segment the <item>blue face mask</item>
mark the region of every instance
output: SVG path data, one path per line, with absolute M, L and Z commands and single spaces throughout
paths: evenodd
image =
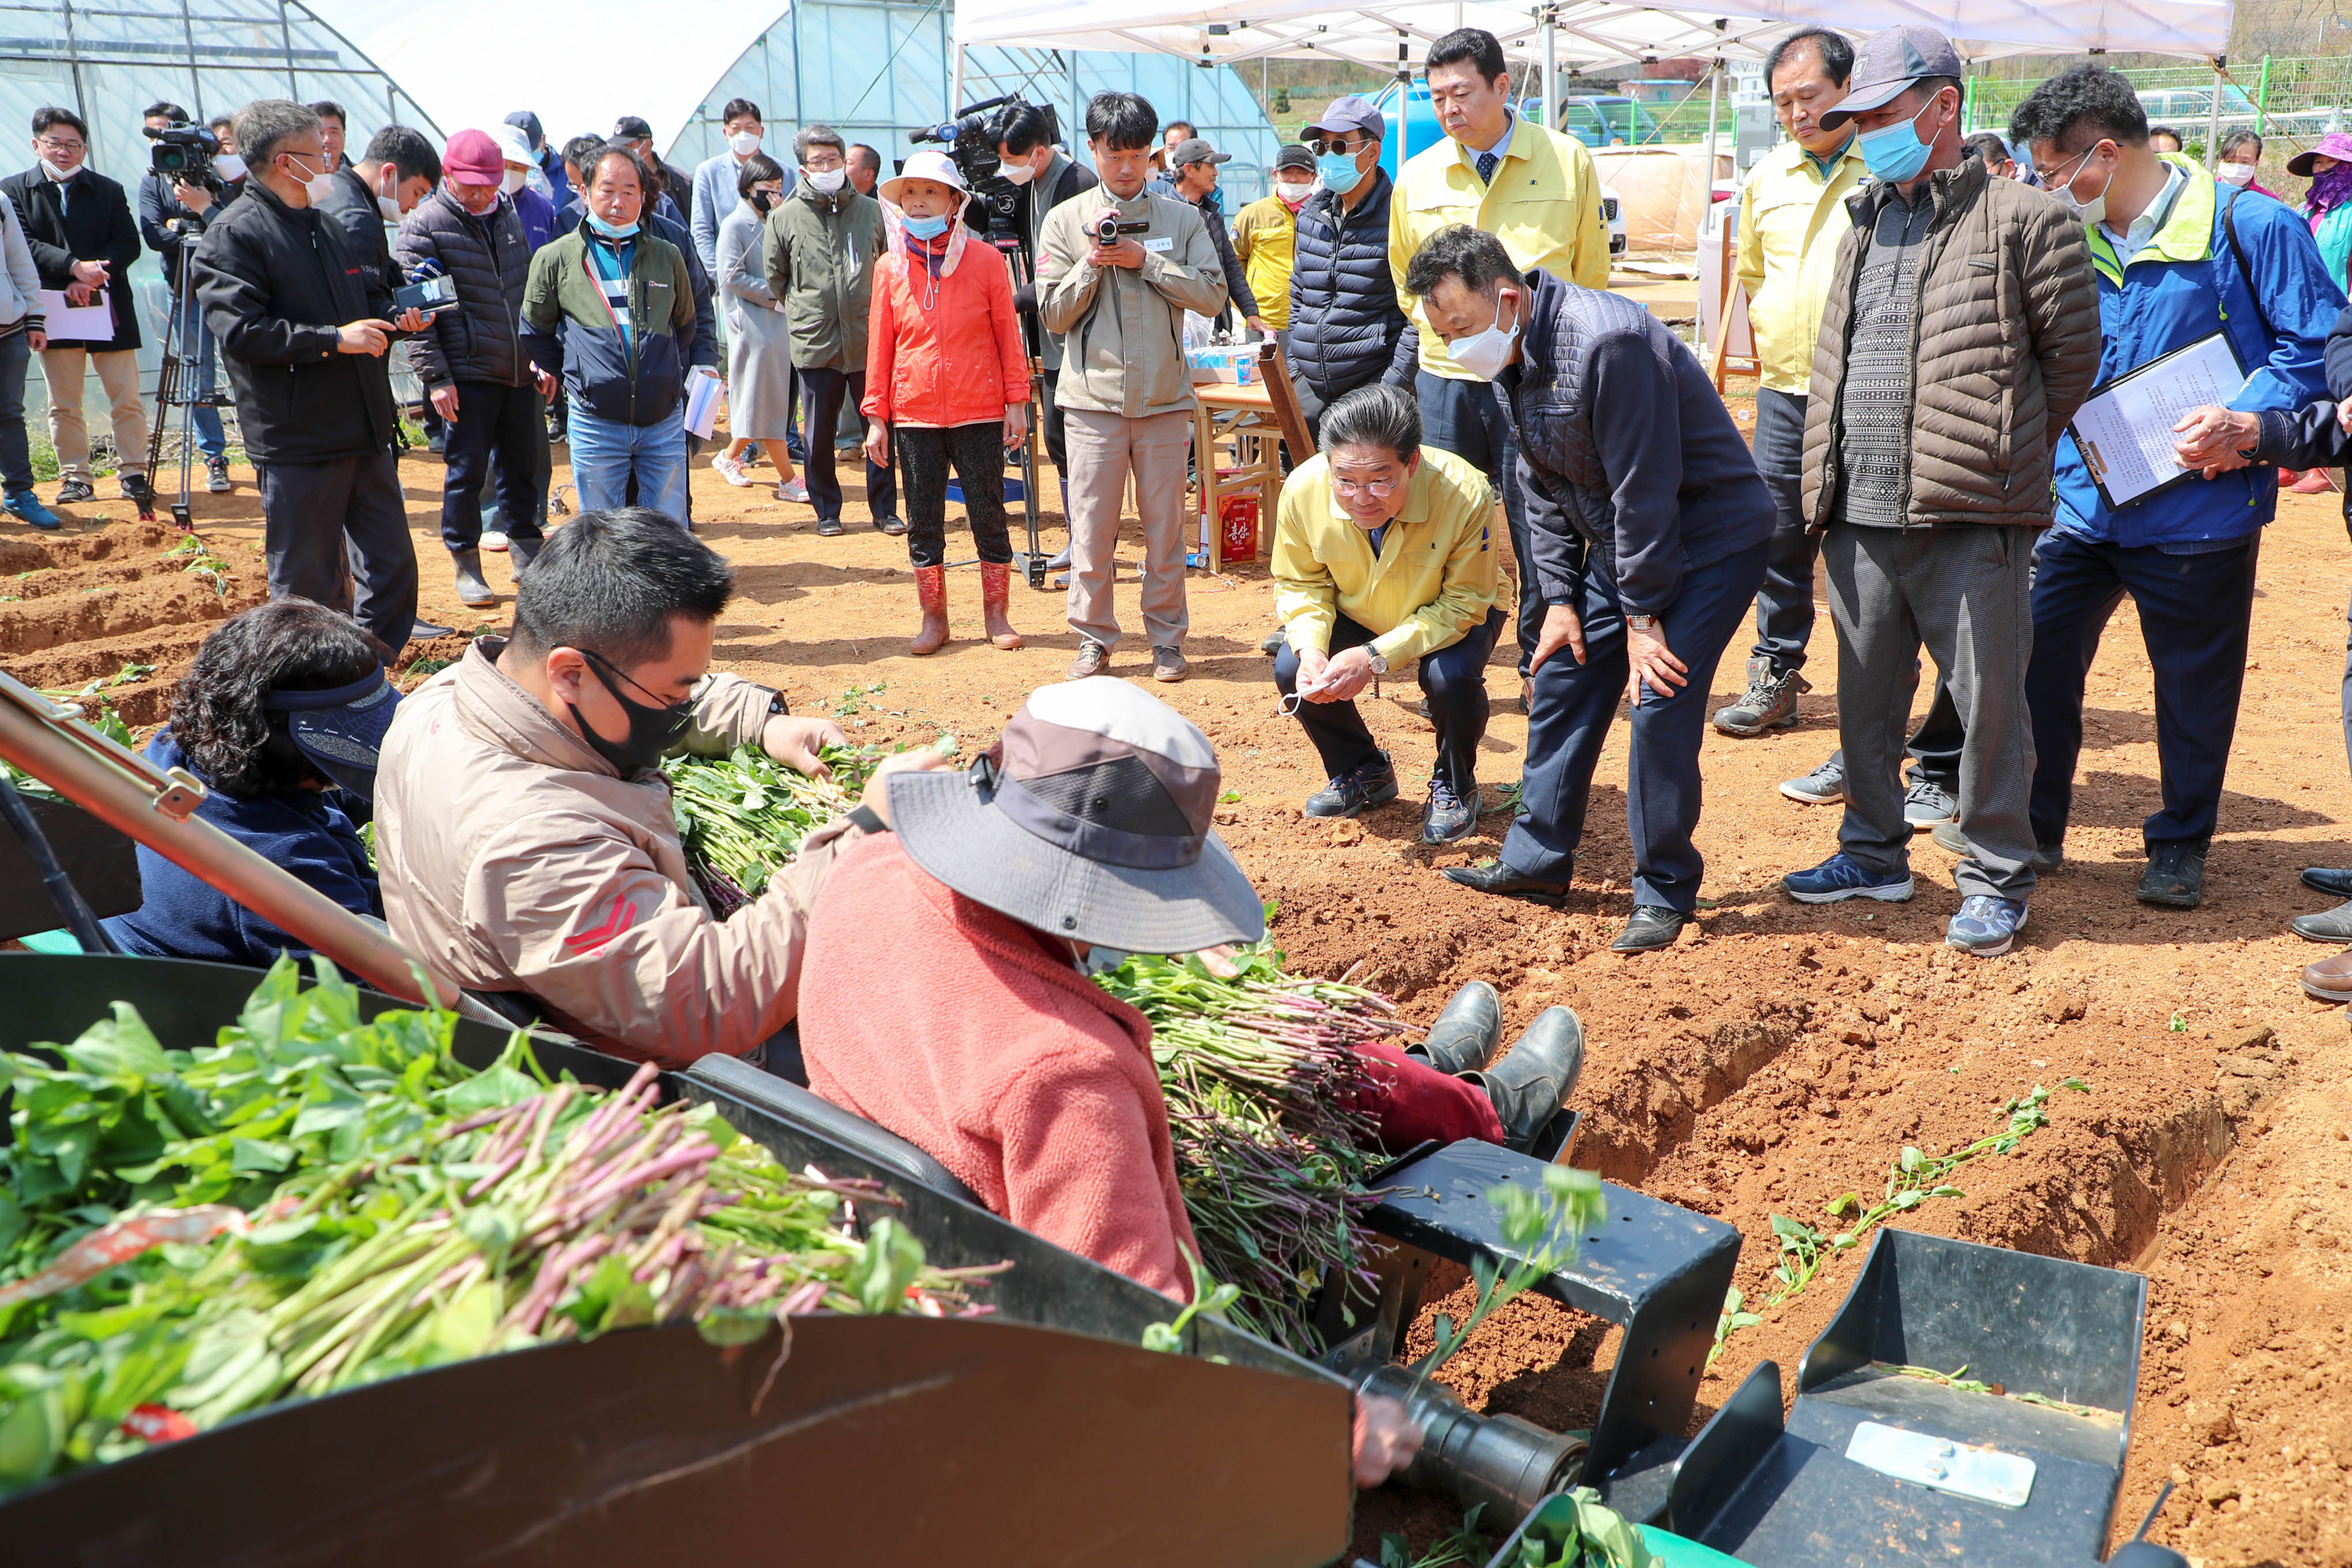
M 612 225 L 591 211 L 586 216 L 586 220 L 595 233 L 605 238 L 615 241 L 630 238 L 639 232 L 640 225 L 633 223 L 625 226 Z
M 1916 128 L 1917 119 L 1933 104 L 1933 98 L 1908 120 L 1859 134 L 1858 144 L 1869 172 L 1882 183 L 1900 184 L 1916 178 L 1929 158 L 1931 148 L 1920 140 Z
M 945 214 L 925 217 L 906 216 L 902 221 L 905 232 L 914 238 L 927 241 L 938 238 L 948 231 L 950 220 Z
M 1326 153 L 1318 156 L 1316 172 L 1325 187 L 1336 193 L 1344 195 L 1353 191 L 1368 174 L 1370 171 L 1359 171 L 1355 153 Z

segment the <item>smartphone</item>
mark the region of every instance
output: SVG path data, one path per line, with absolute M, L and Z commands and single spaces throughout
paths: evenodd
M 429 318 L 458 306 L 454 280 L 446 275 L 403 287 L 394 292 L 394 317 L 415 308 Z

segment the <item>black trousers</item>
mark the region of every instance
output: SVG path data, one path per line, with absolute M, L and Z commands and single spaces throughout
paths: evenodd
M 441 527 L 445 544 L 453 551 L 478 548 L 483 525 L 482 500 L 485 477 L 495 464 L 499 518 L 509 536 L 529 539 L 541 538 L 545 502 L 545 488 L 533 489 L 533 480 L 547 460 L 543 402 L 535 387 L 515 387 L 482 382 L 457 382 L 458 410 L 447 434 Z
M 2257 532 L 2218 551 L 2186 555 L 2095 542 L 2053 528 L 2039 540 L 2032 597 L 2033 641 L 2025 683 L 2036 757 L 2029 813 L 2037 844 L 2062 841 L 2070 816 L 2074 777 L 2081 747 L 2085 680 L 2105 624 L 2126 592 L 2135 602 L 2154 678 L 2162 809 L 2143 823 L 2146 843 L 2209 841 L 2215 829 L 2243 685 L 2261 536 Z
M 1314 388 L 1304 376 L 1294 371 L 1291 378 L 1294 392 L 1300 404 L 1311 439 L 1319 444 L 1322 418 L 1328 407 L 1349 393 L 1381 379 L 1381 371 L 1376 369 L 1355 385 L 1335 387 L 1327 395 Z
M 310 464 L 257 464 L 264 517 L 266 555 L 272 600 L 299 596 L 351 613 L 396 654 L 410 638 L 417 603 L 418 569 L 408 528 L 394 455 L 389 451 Z M 358 580 L 355 598 L 349 594 L 346 563 Z
M 1423 441 L 1465 459 L 1489 477 L 1503 499 L 1520 586 L 1516 617 L 1519 653 L 1517 668 L 1526 677 L 1547 610 L 1537 583 L 1516 467 L 1517 444 L 1513 425 L 1497 387 L 1476 380 L 1454 381 L 1417 370 L 1415 392 L 1423 421 Z
M 800 368 L 799 372 L 805 402 L 805 484 L 819 521 L 840 518 L 844 497 L 836 473 L 834 440 L 845 399 L 863 400 L 865 371 L 849 372 L 829 368 Z M 870 517 L 877 520 L 897 514 L 896 483 L 890 467 L 878 467 L 868 459 L 864 464 Z
M 894 459 L 905 470 L 908 536 L 911 564 L 919 569 L 945 564 L 945 503 L 950 465 L 961 482 L 967 514 L 981 561 L 1008 564 L 1012 556 L 1004 501 L 1003 423 L 987 421 L 944 428 L 892 427 Z
M 1476 753 L 1491 712 L 1485 683 L 1485 667 L 1505 623 L 1503 612 L 1497 608 L 1454 643 L 1420 656 L 1417 679 L 1427 699 L 1436 732 L 1435 778 L 1465 800 L 1475 800 Z M 1296 714 L 1317 749 L 1328 777 L 1336 779 L 1380 760 L 1381 752 L 1354 700 L 1330 703 L 1301 702 Z M 1370 642 L 1378 635 L 1342 613 L 1336 616 L 1328 651 L 1331 655 Z M 1278 690 L 1286 697 L 1296 693 L 1299 665 L 1297 654 L 1286 639 L 1276 657 L 1274 674 Z

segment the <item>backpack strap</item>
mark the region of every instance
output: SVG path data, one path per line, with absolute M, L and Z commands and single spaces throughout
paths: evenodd
M 2222 223 L 2228 245 L 2251 299 L 2266 340 L 2275 342 L 2277 334 L 2252 278 L 2249 263 L 2234 225 L 2234 204 L 2245 192 L 2241 188 L 2233 191 L 2222 206 Z

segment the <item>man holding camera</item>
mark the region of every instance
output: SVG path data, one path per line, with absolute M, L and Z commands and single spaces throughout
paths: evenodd
M 1018 103 L 1002 110 L 992 131 L 997 147 L 1000 174 L 1017 188 L 1013 220 L 1027 244 L 1033 280 L 1015 291 L 1015 303 L 1024 320 L 1034 321 L 1038 307 L 1038 287 L 1034 279 L 1044 247 L 1043 232 L 1047 214 L 1055 209 L 1100 183 L 1095 175 L 1055 147 L 1053 112 L 1041 105 Z M 1064 356 L 1060 335 L 1041 330 L 1043 402 L 1038 412 L 1045 444 L 1062 483 L 1064 519 L 1069 519 L 1068 460 L 1065 422 L 1056 396 L 1056 384 Z
M 184 318 L 180 305 L 181 275 L 210 214 L 221 204 L 212 188 L 214 180 L 170 174 L 152 168 L 142 179 L 139 195 L 139 228 L 147 247 L 159 255 L 173 304 L 167 315 L 165 331 L 183 364 L 182 385 L 200 400 L 190 409 L 190 422 L 208 475 L 208 491 L 217 494 L 232 491 L 226 455 L 226 437 L 218 408 L 210 401 L 215 395 L 216 346 L 191 294 Z M 195 134 L 184 108 L 165 100 L 150 105 L 142 120 L 150 135 L 180 127 L 184 134 Z M 156 417 L 168 425 L 173 411 L 159 406 Z
M 62 337 L 52 321 L 41 361 L 49 392 L 48 425 L 63 479 L 57 503 L 68 506 L 93 499 L 90 444 L 84 413 L 86 372 L 94 370 L 108 399 L 121 494 L 146 511 L 154 497 L 145 471 L 150 432 L 139 387 L 137 355 L 140 340 L 128 270 L 142 249 L 123 187 L 86 167 L 89 146 L 86 124 L 71 110 L 52 107 L 37 110 L 32 119 L 35 167 L 0 181 L 0 189 L 18 210 L 43 288 L 62 291 L 72 307 L 104 301 L 110 311 L 110 329 L 105 338 Z
M 390 320 L 398 275 L 361 265 L 343 235 L 312 203 L 332 182 L 316 115 L 298 103 L 264 99 L 240 110 L 234 131 L 248 172 L 245 196 L 207 226 L 193 256 L 195 291 L 226 361 L 245 444 L 259 476 L 271 597 L 299 596 L 349 612 L 395 653 L 410 639 L 416 603 L 418 573 L 394 461 L 395 413 L 385 358 L 394 334 L 421 330 L 423 319 L 412 310 L 396 326 Z M 346 550 L 359 581 L 356 601 L 346 603 Z
M 1068 679 L 1102 674 L 1121 634 L 1112 606 L 1115 550 L 1127 479 L 1132 473 L 1146 540 L 1141 608 L 1157 681 L 1181 682 L 1189 671 L 1180 646 L 1189 624 L 1185 601 L 1185 492 L 1195 401 L 1181 340 L 1184 311 L 1213 318 L 1229 298 L 1218 252 L 1196 207 L 1145 191 L 1158 115 L 1140 95 L 1115 91 L 1096 95 L 1087 110 L 1092 159 L 1114 204 L 1073 201 L 1053 210 L 1044 225 L 1038 272 L 1041 319 L 1046 330 L 1063 336 L 1064 370 L 1056 391 L 1067 422 L 1072 559 L 1066 619 L 1083 639 Z

